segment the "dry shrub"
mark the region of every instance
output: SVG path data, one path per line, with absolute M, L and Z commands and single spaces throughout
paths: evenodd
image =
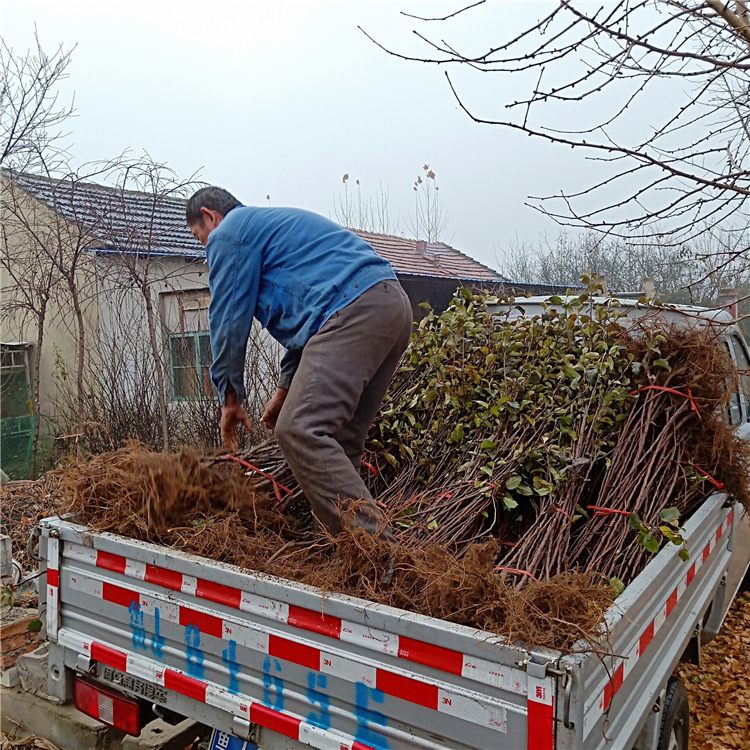
M 43 518 L 58 514 L 60 501 L 57 485 L 58 477 L 51 471 L 38 480 L 25 480 L 13 481 L 3 485 L 0 491 L 0 533 L 10 536 L 11 540 L 13 558 L 21 565 L 24 572 L 35 570 L 37 563 L 28 555 L 28 539 L 35 525 Z

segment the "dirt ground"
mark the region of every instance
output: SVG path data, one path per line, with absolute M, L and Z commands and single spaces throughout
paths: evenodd
M 676 672 L 685 682 L 688 688 L 691 716 L 690 739 L 693 750 L 750 750 L 750 593 L 744 593 L 737 598 L 718 637 L 701 650 L 702 668 L 685 664 L 680 666 Z

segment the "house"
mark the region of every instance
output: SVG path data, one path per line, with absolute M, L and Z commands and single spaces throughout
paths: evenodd
M 39 391 L 38 408 L 50 433 L 60 429 L 82 403 L 71 394 L 84 378 L 89 400 L 132 405 L 112 407 L 124 411 L 145 399 L 147 389 L 166 390 L 171 414 L 191 403 L 213 397 L 208 371 L 211 359 L 208 325 L 209 289 L 205 251 L 185 225 L 185 199 L 151 193 L 123 190 L 93 183 L 52 179 L 33 175 L 3 173 L 3 312 L 0 340 L 28 345 L 24 350 L 33 375 L 38 366 Z M 391 263 L 412 303 L 416 319 L 425 313 L 420 304 L 426 302 L 437 309 L 444 309 L 458 286 L 489 288 L 505 281 L 496 272 L 446 244 L 412 240 L 397 236 L 357 232 Z M 280 353 L 264 332 L 254 330 L 249 359 L 257 383 L 274 376 Z M 39 300 L 29 299 L 28 289 L 39 297 L 46 283 L 55 287 L 47 296 L 42 345 L 38 348 Z M 54 266 L 73 273 L 43 273 Z M 79 298 L 73 305 L 71 289 Z

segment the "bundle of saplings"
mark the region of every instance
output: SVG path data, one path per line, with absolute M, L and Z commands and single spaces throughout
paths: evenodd
M 459 555 L 473 542 L 493 537 L 499 543 L 498 571 L 515 577 L 518 585 L 573 570 L 592 571 L 628 583 L 664 543 L 680 544 L 682 557 L 689 560 L 690 544 L 679 532 L 684 522 L 709 494 L 720 487 L 747 504 L 750 452 L 727 422 L 730 393 L 739 380 L 718 329 L 687 317 L 678 325 L 668 325 L 658 309 L 638 319 L 626 317 L 616 301 L 594 305 L 588 295 L 551 299 L 540 316 L 517 316 L 524 300 L 504 300 L 493 315 L 491 300 L 464 292 L 440 315 L 430 314 L 421 321 L 369 437 L 364 472 L 373 495 L 383 504 L 405 543 L 418 546 L 429 540 L 440 543 Z M 249 456 L 268 465 L 292 491 L 297 487 L 275 446 L 265 446 Z
M 595 640 L 603 634 L 603 616 L 617 594 L 664 544 L 677 544 L 684 560 L 694 552 L 682 531 L 684 521 L 718 487 L 747 503 L 750 451 L 727 424 L 729 393 L 739 379 L 716 328 L 696 325 L 668 326 L 657 314 L 632 321 L 613 303 L 593 306 L 587 296 L 556 299 L 537 317 L 491 314 L 491 300 L 463 293 L 440 315 L 430 314 L 419 324 L 368 439 L 362 473 L 402 543 L 395 549 L 395 573 L 389 586 L 382 582 L 394 552 L 387 543 L 347 526 L 336 538 L 314 531 L 309 506 L 272 439 L 240 457 L 185 449 L 177 453 L 157 453 L 137 444 L 67 464 L 54 475 L 61 509 L 92 528 L 165 545 L 226 563 L 497 633 L 568 651 L 582 637 Z

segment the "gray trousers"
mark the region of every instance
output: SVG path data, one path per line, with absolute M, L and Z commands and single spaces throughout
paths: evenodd
M 317 520 L 335 534 L 341 530 L 341 511 L 355 501 L 347 515 L 348 523 L 393 542 L 393 535 L 360 476 L 361 460 L 366 437 L 410 337 L 413 318 L 409 299 L 397 281 L 386 280 L 375 285 L 329 319 L 304 347 L 299 365 L 277 421 L 275 434 L 282 453 L 309 502 Z

